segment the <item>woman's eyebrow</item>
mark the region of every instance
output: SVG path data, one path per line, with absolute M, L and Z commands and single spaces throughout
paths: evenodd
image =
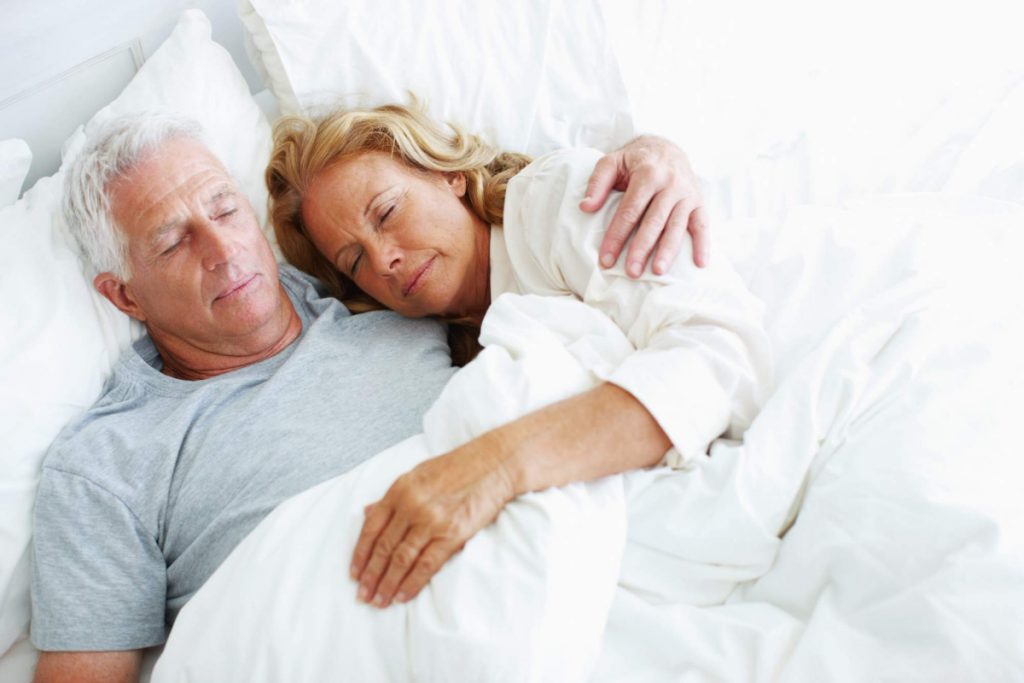
M 394 189 L 394 186 L 389 186 L 372 197 L 364 209 L 363 216 L 368 219 L 373 207 L 377 204 L 379 199 L 384 195 L 390 192 Z

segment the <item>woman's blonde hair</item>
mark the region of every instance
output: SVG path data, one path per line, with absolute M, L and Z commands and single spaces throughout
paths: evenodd
M 531 158 L 521 154 L 499 151 L 475 135 L 467 134 L 451 124 L 443 126 L 432 120 L 414 98 L 410 106 L 394 104 L 368 109 L 339 110 L 320 117 L 286 116 L 274 125 L 274 146 L 265 177 L 269 192 L 269 212 L 279 246 L 290 263 L 323 281 L 333 295 L 340 299 L 355 313 L 385 308 L 363 292 L 316 249 L 307 232 L 302 216 L 302 200 L 316 176 L 334 164 L 370 152 L 383 152 L 417 170 L 425 172 L 456 172 L 465 174 L 467 207 L 486 223 L 498 225 L 502 223 L 505 192 L 508 180 L 529 163 Z M 461 365 L 473 357 L 479 349 L 477 327 L 467 320 L 449 320 L 449 340 L 455 362 Z

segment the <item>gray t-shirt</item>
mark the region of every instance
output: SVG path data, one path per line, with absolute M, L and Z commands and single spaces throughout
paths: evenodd
M 434 321 L 405 319 L 388 311 L 352 315 L 296 270 L 282 266 L 281 279 L 302 320 L 303 334 L 281 353 L 262 362 L 203 381 L 183 381 L 160 374 L 160 358 L 148 337 L 139 341 L 120 358 L 99 401 L 80 420 L 63 431 L 45 458 L 35 510 L 32 641 L 40 650 L 127 650 L 161 644 L 175 615 L 233 549 L 282 500 L 348 470 L 383 449 L 421 431 L 421 418 L 453 373 L 443 325 Z

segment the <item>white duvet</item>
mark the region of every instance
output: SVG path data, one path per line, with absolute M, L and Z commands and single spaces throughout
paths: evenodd
M 889 199 L 847 210 L 799 212 L 782 225 L 760 230 L 728 229 L 740 271 L 769 308 L 768 326 L 777 354 L 777 385 L 741 444 L 719 441 L 702 465 L 688 472 L 659 468 L 532 494 L 516 500 L 439 573 L 413 602 L 380 610 L 359 604 L 347 570 L 365 504 L 377 500 L 395 478 L 414 464 L 518 415 L 587 388 L 597 381 L 587 368 L 615 361 L 631 350 L 620 331 L 604 316 L 571 300 L 508 295 L 498 298 L 484 322 L 482 355 L 454 378 L 424 421 L 424 433 L 281 505 L 244 541 L 182 611 L 153 673 L 152 681 L 426 681 L 907 680 L 1013 680 L 1024 673 L 1024 550 L 1018 436 L 1014 424 L 1024 404 L 1022 281 L 1016 262 L 1024 252 L 1024 211 L 1011 205 L 958 203 L 929 196 Z

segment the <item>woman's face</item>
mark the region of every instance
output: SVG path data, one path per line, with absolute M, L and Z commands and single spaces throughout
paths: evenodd
M 313 244 L 334 266 L 380 303 L 410 318 L 431 315 L 472 316 L 486 308 L 488 294 L 489 226 L 477 217 L 463 201 L 467 183 L 463 174 L 422 173 L 385 154 L 372 152 L 341 161 L 317 175 L 303 200 L 302 216 Z

